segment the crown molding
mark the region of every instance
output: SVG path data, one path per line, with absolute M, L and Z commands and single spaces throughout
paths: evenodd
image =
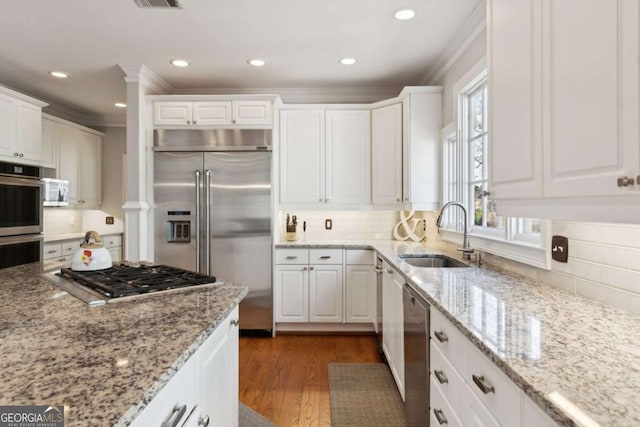
M 333 88 L 329 87 L 317 88 L 206 88 L 184 89 L 177 89 L 171 94 L 178 95 L 187 95 L 191 94 L 206 95 L 223 95 L 260 94 L 279 95 L 283 104 L 314 103 L 373 103 L 384 99 L 396 97 L 402 89 L 402 85 L 398 87 L 371 87 L 349 88 Z
M 125 75 L 124 80 L 128 83 L 139 83 L 157 94 L 168 94 L 173 93 L 174 89 L 172 85 L 160 77 L 144 65 L 127 65 L 119 64 L 119 66 Z
M 434 64 L 425 74 L 421 81 L 421 85 L 428 85 L 433 84 L 439 80 L 451 67 L 486 27 L 486 0 L 480 0 L 474 9 L 464 22 L 440 55 Z

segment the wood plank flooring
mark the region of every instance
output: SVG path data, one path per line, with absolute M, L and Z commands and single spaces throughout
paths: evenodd
M 329 363 L 378 363 L 383 361 L 378 352 L 375 335 L 279 335 L 275 338 L 241 337 L 239 350 L 240 354 L 239 363 L 240 378 L 239 385 L 240 401 L 264 416 L 280 427 L 317 426 L 331 426 L 327 367 Z

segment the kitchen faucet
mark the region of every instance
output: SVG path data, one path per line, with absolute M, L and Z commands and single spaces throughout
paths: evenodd
M 462 204 L 454 201 L 450 201 L 443 205 L 439 213 L 436 224 L 439 229 L 441 226 L 442 216 L 445 210 L 450 206 L 457 206 L 461 208 L 463 213 L 463 223 L 464 227 L 463 232 L 463 248 L 456 248 L 463 253 L 463 258 L 467 260 L 471 260 L 471 254 L 475 252 L 469 245 L 468 238 L 468 232 L 467 211 L 466 207 Z

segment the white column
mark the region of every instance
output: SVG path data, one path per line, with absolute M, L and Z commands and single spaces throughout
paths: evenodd
M 152 128 L 151 111 L 148 111 L 145 95 L 150 94 L 171 92 L 171 87 L 154 74 L 143 65 L 129 66 L 119 65 L 125 74 L 127 100 L 126 163 L 126 171 L 125 202 L 122 208 L 124 212 L 125 253 L 123 258 L 131 261 L 148 260 L 153 261 L 153 250 L 151 246 L 149 237 L 152 229 L 151 213 L 150 208 L 152 181 Z

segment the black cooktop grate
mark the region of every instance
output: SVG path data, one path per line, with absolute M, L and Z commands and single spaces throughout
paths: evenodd
M 116 298 L 166 290 L 208 284 L 216 282 L 216 277 L 201 274 L 174 267 L 162 265 L 132 265 L 114 264 L 113 268 L 95 271 L 75 271 L 68 268 L 62 268 L 58 275 L 71 279 L 104 295 L 111 298 Z

